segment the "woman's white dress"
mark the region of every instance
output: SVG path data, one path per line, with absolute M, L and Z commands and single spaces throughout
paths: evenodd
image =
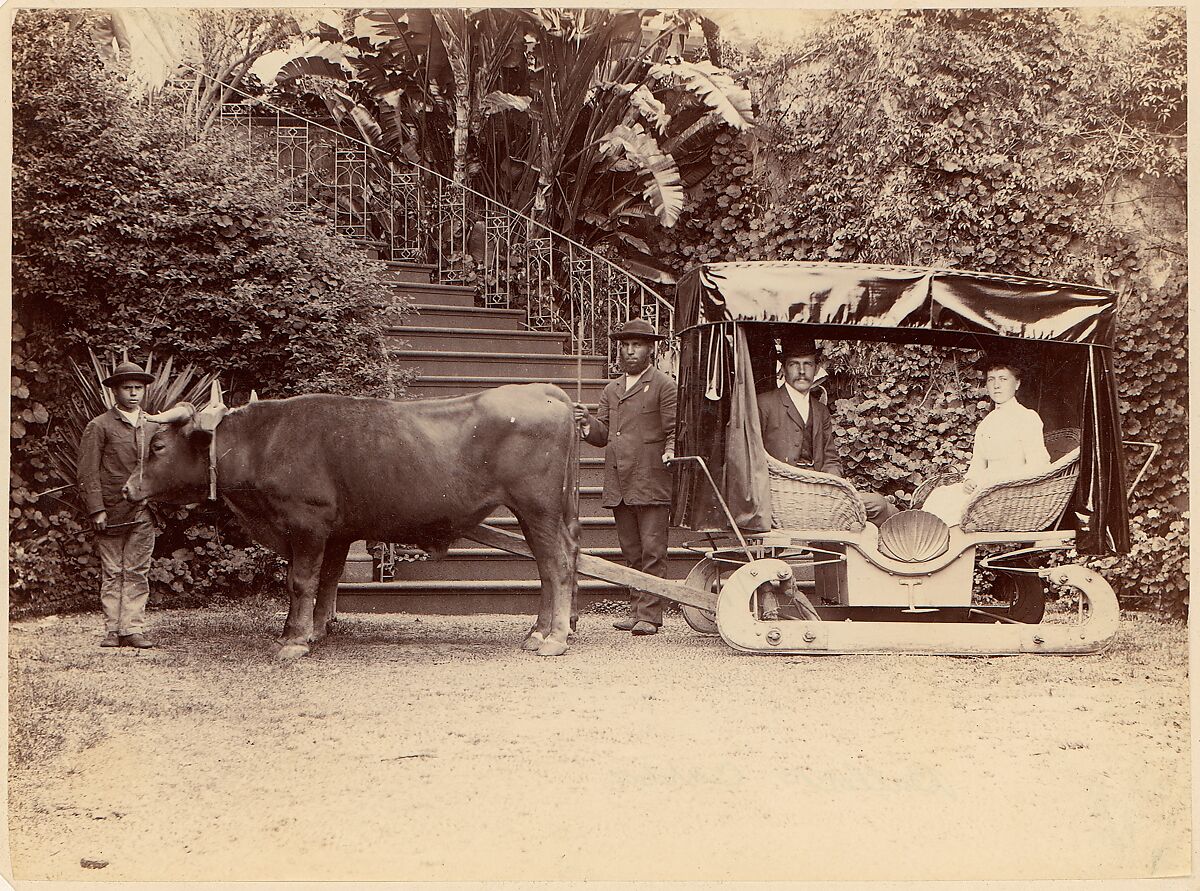
M 965 477 L 982 487 L 1001 481 L 1035 476 L 1049 468 L 1051 461 L 1044 442 L 1043 424 L 1037 412 L 1021 405 L 1015 397 L 998 405 L 981 421 L 976 430 L 971 461 Z M 939 516 L 949 526 L 959 524 L 966 504 L 971 497 L 963 489 L 963 484 L 937 487 L 927 498 L 921 509 Z

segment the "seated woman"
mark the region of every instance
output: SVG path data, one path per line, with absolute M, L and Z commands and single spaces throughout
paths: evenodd
M 995 361 L 987 366 L 986 390 L 996 406 L 976 428 L 972 458 L 964 480 L 959 484 L 938 487 L 931 492 L 921 509 L 939 516 L 948 526 L 958 525 L 968 500 L 981 488 L 997 482 L 1033 476 L 1046 470 L 1051 462 L 1044 442 L 1042 421 L 1036 412 L 1021 405 L 1015 397 L 1021 382 L 1021 371 L 1009 362 Z

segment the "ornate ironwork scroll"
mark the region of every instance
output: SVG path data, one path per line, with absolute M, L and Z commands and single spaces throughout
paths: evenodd
M 367 190 L 368 162 L 366 146 L 340 140 L 334 149 L 335 165 L 334 192 L 335 230 L 338 234 L 355 239 L 366 239 L 368 235 L 368 199 Z
M 425 220 L 422 183 L 420 171 L 402 171 L 391 168 L 390 206 L 390 255 L 393 260 L 405 262 L 421 262 L 425 257 Z

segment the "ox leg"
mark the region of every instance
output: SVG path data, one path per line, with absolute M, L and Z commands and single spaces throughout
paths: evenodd
M 314 604 L 320 579 L 324 546 L 322 542 L 305 541 L 301 543 L 293 540 L 288 575 L 288 584 L 290 596 L 290 607 L 277 655 L 280 660 L 291 660 L 307 654 L 313 637 Z
M 541 581 L 541 598 L 537 622 L 523 644 L 523 649 L 534 650 L 541 656 L 562 655 L 567 651 L 574 597 L 575 573 L 578 551 L 578 538 L 570 524 L 562 523 L 560 518 L 534 523 L 527 523 L 520 511 L 514 508 L 527 542 L 535 557 Z
M 337 587 L 343 571 L 351 541 L 331 540 L 326 544 L 321 569 L 315 606 L 313 614 L 313 641 L 319 641 L 327 634 L 329 625 L 336 617 Z

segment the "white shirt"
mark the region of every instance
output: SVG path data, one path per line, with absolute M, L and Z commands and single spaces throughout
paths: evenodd
M 972 458 L 966 476 L 982 483 L 1021 478 L 1037 474 L 1048 468 L 1051 462 L 1044 443 L 1043 424 L 1037 412 L 1021 405 L 1015 397 L 995 406 L 977 427 Z
M 809 424 L 810 402 L 810 394 L 798 391 L 789 384 L 785 382 L 785 389 L 805 424 Z
M 132 412 L 128 412 L 117 406 L 117 410 L 130 424 L 132 426 L 136 427 L 141 413 L 141 408 L 136 409 Z
M 625 374 L 625 391 L 628 392 L 635 388 L 640 381 L 649 370 L 650 366 L 647 366 L 642 372 L 635 376 Z

